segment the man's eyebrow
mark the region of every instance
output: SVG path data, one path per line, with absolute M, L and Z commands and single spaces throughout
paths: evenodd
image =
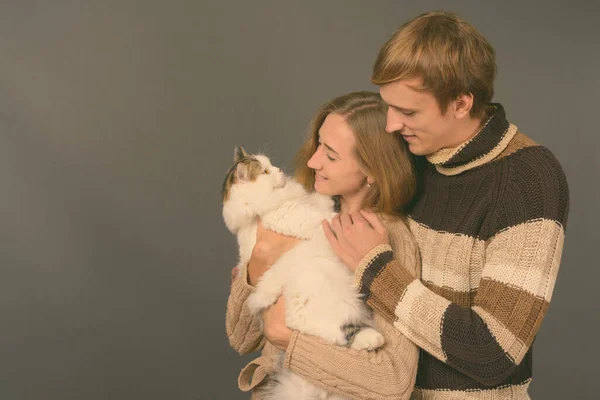
M 416 110 L 417 109 L 413 109 L 399 106 L 400 105 L 393 104 L 383 99 L 387 106 L 401 111 L 410 112 L 415 112 Z
M 406 112 L 414 112 L 417 110 L 408 108 L 398 106 L 393 104 L 387 103 L 389 108 L 390 107 L 391 107 L 398 110 Z

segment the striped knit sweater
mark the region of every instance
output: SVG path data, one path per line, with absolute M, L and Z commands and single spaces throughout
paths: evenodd
M 410 228 L 418 243 L 422 260 L 421 280 L 416 279 L 396 260 L 390 246 L 378 246 L 364 258 L 356 271 L 357 280 L 370 305 L 394 324 L 396 328 L 421 348 L 414 399 L 528 399 L 527 389 L 532 377 L 532 344 L 549 305 L 560 262 L 569 203 L 567 182 L 561 167 L 549 150 L 535 143 L 507 121 L 502 106 L 495 103 L 495 111 L 478 135 L 454 149 L 444 149 L 426 158 L 422 191 L 410 214 Z

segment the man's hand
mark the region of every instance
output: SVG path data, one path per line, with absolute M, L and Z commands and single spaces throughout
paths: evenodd
M 256 242 L 248 266 L 248 284 L 255 286 L 264 273 L 278 260 L 280 256 L 295 246 L 300 240 L 295 238 L 276 233 L 272 231 L 265 229 L 259 219 L 257 229 Z
M 325 234 L 338 258 L 352 271 L 354 272 L 363 258 L 374 248 L 379 245 L 389 243 L 388 232 L 379 219 L 374 213 L 365 212 L 361 210 L 359 213 L 345 214 L 339 214 L 334 217 L 331 224 L 325 220 L 322 223 Z
M 265 336 L 269 342 L 279 349 L 285 351 L 287 348 L 292 335 L 293 331 L 288 328 L 285 323 L 285 304 L 283 296 L 280 296 L 276 303 L 271 306 L 263 312 L 264 332 Z

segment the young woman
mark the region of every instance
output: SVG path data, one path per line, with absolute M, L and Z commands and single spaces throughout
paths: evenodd
M 249 264 L 241 270 L 233 280 L 227 308 L 227 331 L 232 347 L 241 354 L 246 354 L 263 348 L 262 356 L 248 364 L 241 373 L 239 379 L 240 388 L 245 391 L 254 389 L 253 399 L 261 399 L 260 389 L 276 367 L 278 350 L 286 350 L 285 367 L 316 385 L 346 398 L 357 399 L 403 399 L 409 397 L 413 389 L 418 359 L 418 348 L 402 335 L 388 322 L 375 313 L 377 327 L 386 339 L 384 346 L 372 352 L 360 351 L 327 343 L 318 338 L 292 331 L 285 326 L 283 299 L 263 313 L 264 336 L 260 320 L 249 313 L 245 303 L 261 276 L 278 257 L 296 244 L 297 240 L 258 227 L 256 246 Z M 369 92 L 354 92 L 336 98 L 321 106 L 312 121 L 309 138 L 298 154 L 295 177 L 309 190 L 333 196 L 344 219 L 365 210 L 377 213 L 388 230 L 390 243 L 403 264 L 416 276 L 420 260 L 417 246 L 405 222 L 404 209 L 415 194 L 416 186 L 413 159 L 400 135 L 385 132 L 387 107 L 378 94 Z

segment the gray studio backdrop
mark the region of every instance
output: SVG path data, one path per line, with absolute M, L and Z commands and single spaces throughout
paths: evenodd
M 474 24 L 496 48 L 499 71 L 495 100 L 503 103 L 512 122 L 555 152 L 567 173 L 571 191 L 571 208 L 564 255 L 553 302 L 535 344 L 535 373 L 531 391 L 534 399 L 592 399 L 597 382 L 598 288 L 598 157 L 599 51 L 599 7 L 593 3 L 505 2 L 383 1 L 39 1 L 0 1 L 0 400 L 137 399 L 244 399 L 249 397 L 237 390 L 236 376 L 249 357 L 241 357 L 229 348 L 223 327 L 230 270 L 237 260 L 234 240 L 221 221 L 220 186 L 237 143 L 252 151 L 268 151 L 275 163 L 290 171 L 292 157 L 304 139 L 311 114 L 323 102 L 344 92 L 372 88 L 368 79 L 378 48 L 402 22 L 427 10 L 454 10 Z

